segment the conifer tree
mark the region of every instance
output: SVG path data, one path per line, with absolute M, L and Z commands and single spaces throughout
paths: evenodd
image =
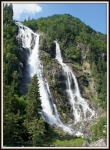
M 26 118 L 24 122 L 24 127 L 25 125 L 27 129 L 29 134 L 30 134 L 30 140 L 31 138 L 33 142 L 33 146 L 37 146 L 42 144 L 42 139 L 45 135 L 45 124 L 46 124 L 44 120 L 41 117 L 39 113 L 39 111 L 41 111 L 42 110 L 40 98 L 39 87 L 37 75 L 35 74 L 33 77 L 31 82 L 29 88 L 27 96 L 27 101 L 28 101 L 26 109 Z
M 37 112 L 40 111 L 42 107 L 41 108 L 41 103 L 39 89 L 38 79 L 36 74 L 35 74 L 32 79 L 31 84 L 30 84 L 27 96 L 28 101 L 27 112 L 29 118 L 31 121 L 34 117 L 39 119 L 40 117 L 39 113 Z

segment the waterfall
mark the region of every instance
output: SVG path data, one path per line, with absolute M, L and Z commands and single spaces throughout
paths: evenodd
M 91 116 L 92 118 L 95 114 L 94 110 L 90 109 L 87 103 L 84 98 L 81 97 L 83 96 L 81 96 L 77 81 L 75 76 L 71 70 L 69 66 L 68 66 L 64 63 L 63 62 L 61 55 L 60 47 L 57 41 L 58 40 L 54 41 L 56 44 L 56 58 L 61 66 L 62 66 L 63 71 L 66 78 L 66 82 L 65 80 L 67 88 L 67 90 L 66 91 L 68 95 L 68 99 L 71 105 L 72 110 L 73 110 L 74 121 L 75 125 L 76 123 L 84 120 L 91 119 Z M 72 79 L 74 81 L 74 85 L 75 87 L 76 88 L 72 89 L 71 84 Z
M 50 92 L 48 83 L 45 77 L 44 78 L 43 70 L 43 66 L 40 60 L 39 51 L 39 34 L 34 33 L 32 30 L 18 22 L 16 22 L 16 26 L 17 25 L 19 29 L 18 36 L 22 41 L 22 47 L 27 48 L 30 50 L 30 54 L 28 59 L 29 71 L 31 78 L 32 78 L 34 74 L 37 74 L 38 79 L 40 88 L 40 96 L 42 108 L 42 112 L 39 112 L 42 114 L 42 118 L 46 120 L 49 124 L 54 124 L 61 128 L 65 131 L 71 134 L 80 135 L 82 135 L 82 133 L 78 132 L 75 131 L 68 126 L 63 124 L 60 119 L 57 109 L 56 105 L 53 102 L 53 100 Z

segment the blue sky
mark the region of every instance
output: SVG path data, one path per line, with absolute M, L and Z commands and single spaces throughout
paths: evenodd
M 35 2 L 33 3 L 30 2 L 30 4 L 24 3 L 26 4 L 20 3 L 21 4 L 14 3 L 13 5 L 14 13 L 14 17 L 13 17 L 15 20 L 22 21 L 25 19 L 29 18 L 28 17 L 32 18 L 37 19 L 41 17 L 47 17 L 56 14 L 69 14 L 73 16 L 74 17 L 78 18 L 87 25 L 88 25 L 95 30 L 104 34 L 108 33 L 107 32 L 107 4 L 106 2 L 100 3 L 66 3 L 56 3 L 58 4 L 51 2 L 53 3 L 36 3 L 35 5 Z

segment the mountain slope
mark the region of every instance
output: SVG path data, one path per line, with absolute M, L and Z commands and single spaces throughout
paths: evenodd
M 34 20 L 24 21 L 23 24 L 26 25 L 35 31 L 39 33 L 39 32 L 44 35 L 40 38 L 40 49 L 46 52 L 53 58 L 55 58 L 55 45 L 54 40 L 57 39 L 60 45 L 61 51 L 63 57 L 63 61 L 69 63 L 70 63 L 71 67 L 75 70 L 82 74 L 82 76 L 78 77 L 79 84 L 81 88 L 83 94 L 85 88 L 86 93 L 89 93 L 85 96 L 90 98 L 88 99 L 95 99 L 98 105 L 102 107 L 106 110 L 107 99 L 106 88 L 106 82 L 104 82 L 107 78 L 107 42 L 106 44 L 107 39 L 106 35 L 103 34 L 95 31 L 90 27 L 86 25 L 77 18 L 73 17 L 72 16 L 68 14 L 63 14 L 65 15 L 54 15 L 50 17 L 45 18 L 41 18 L 37 20 Z M 92 86 L 90 85 L 93 84 Z M 88 88 L 85 87 L 90 87 Z
M 61 53 L 63 57 L 63 62 L 70 66 L 76 77 L 79 85 L 81 94 L 86 100 L 91 108 L 94 108 L 98 116 L 100 116 L 100 114 L 104 115 L 104 110 L 106 114 L 107 102 L 106 82 L 107 78 L 107 62 L 106 35 L 95 31 L 93 29 L 86 25 L 77 18 L 75 18 L 67 14 L 62 15 L 56 15 L 49 17 L 45 18 L 41 18 L 37 20 L 24 21 L 23 24 L 26 25 L 38 33 L 41 34 L 40 39 L 40 56 L 44 67 L 44 75 L 48 81 L 52 96 L 53 96 L 54 102 L 57 106 L 62 121 L 66 123 L 73 124 L 73 117 L 71 114 L 71 107 L 67 100 L 67 96 L 65 92 L 66 88 L 65 82 L 65 78 L 63 74 L 62 69 L 60 65 L 57 60 L 55 60 L 56 51 L 56 47 L 54 41 L 57 38 L 61 49 Z M 89 124 L 86 127 L 89 129 L 85 131 L 85 135 L 90 136 L 89 131 L 90 133 L 90 127 L 94 124 L 94 120 L 92 123 L 88 122 L 81 126 L 83 131 L 85 128 L 85 124 Z

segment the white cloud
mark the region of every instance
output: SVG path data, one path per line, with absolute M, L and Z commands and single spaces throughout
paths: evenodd
M 41 7 L 37 4 L 24 4 L 20 3 L 22 4 L 15 4 L 17 3 L 13 4 L 13 8 L 14 14 L 13 18 L 15 19 L 19 19 L 20 17 L 23 13 L 27 13 L 33 15 L 35 15 L 35 13 L 42 12 L 42 7 Z

